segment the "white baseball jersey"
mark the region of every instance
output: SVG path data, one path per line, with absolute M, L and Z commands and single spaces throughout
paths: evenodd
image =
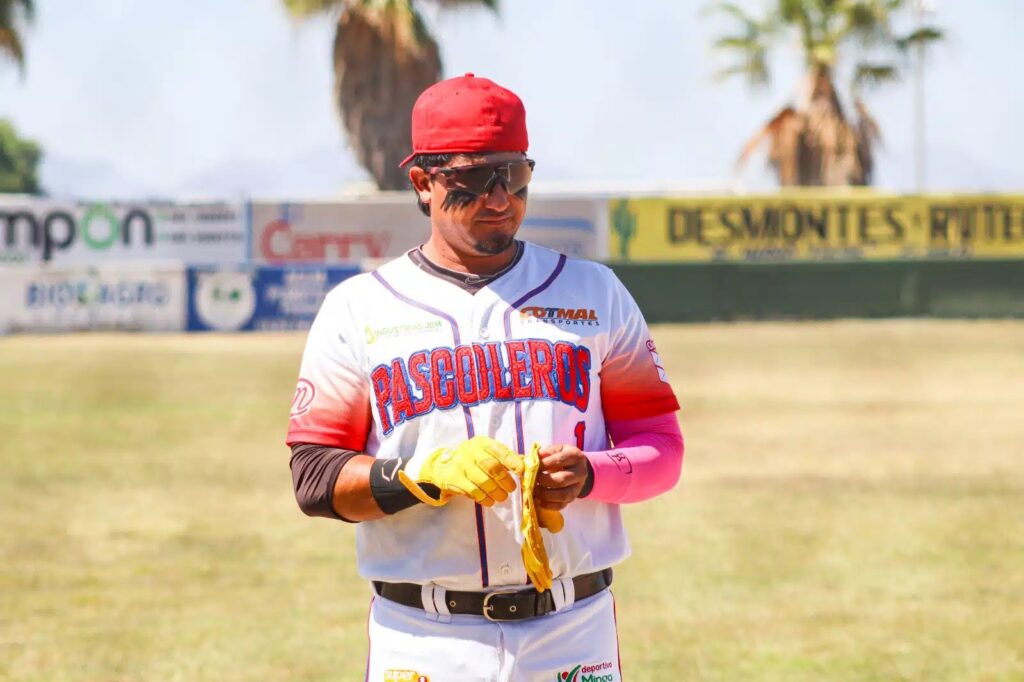
M 406 255 L 340 284 L 326 298 L 309 333 L 293 407 L 287 442 L 306 442 L 362 451 L 382 459 L 454 446 L 474 435 L 487 435 L 522 453 L 534 443 L 576 445 L 585 451 L 609 448 L 606 420 L 644 418 L 679 409 L 636 303 L 609 268 L 526 243 L 521 259 L 507 272 L 474 294 L 420 268 Z M 460 495 L 441 508 L 418 505 L 381 519 L 360 523 L 357 530 L 358 570 L 367 579 L 394 582 L 434 583 L 449 589 L 479 590 L 494 586 L 528 584 L 520 553 L 520 496 L 512 494 L 506 502 L 485 509 Z M 565 528 L 557 534 L 542 531 L 554 577 L 571 577 L 612 566 L 628 556 L 629 549 L 618 506 L 581 498 L 564 509 Z

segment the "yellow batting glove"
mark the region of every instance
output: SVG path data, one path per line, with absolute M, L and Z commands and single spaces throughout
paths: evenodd
M 454 495 L 463 495 L 484 506 L 491 507 L 494 503 L 504 501 L 516 487 L 516 483 L 510 472 L 521 473 L 523 469 L 522 460 L 504 445 L 486 436 L 477 436 L 466 441 L 454 448 L 441 448 L 422 457 L 414 456 L 398 475 L 400 481 L 415 497 L 425 504 L 436 507 L 444 506 Z M 424 490 L 421 484 L 430 484 L 439 490 L 438 498 L 433 497 Z
M 560 511 L 537 507 L 537 514 L 540 526 L 552 533 L 558 533 L 564 528 L 564 519 Z
M 534 444 L 530 451 L 523 458 L 524 465 L 521 488 L 522 500 L 522 522 L 521 529 L 523 537 L 521 552 L 527 574 L 536 589 L 541 592 L 551 588 L 553 576 L 545 549 L 541 532 L 541 523 L 533 494 L 540 462 L 538 444 Z M 558 517 L 558 529 L 561 529 L 562 522 L 561 513 L 554 512 Z

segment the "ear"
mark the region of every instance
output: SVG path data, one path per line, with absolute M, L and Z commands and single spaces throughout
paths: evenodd
M 429 206 L 432 193 L 430 176 L 425 170 L 417 166 L 414 166 L 409 169 L 409 177 L 414 189 L 418 195 L 421 202 Z

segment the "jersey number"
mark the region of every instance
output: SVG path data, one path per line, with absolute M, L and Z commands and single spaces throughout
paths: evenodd
M 577 448 L 582 451 L 584 447 L 585 429 L 586 425 L 584 421 L 579 421 L 575 427 L 574 432 Z

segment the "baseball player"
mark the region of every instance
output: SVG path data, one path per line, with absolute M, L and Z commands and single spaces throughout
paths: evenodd
M 535 162 L 529 159 L 525 109 L 517 95 L 489 80 L 469 74 L 434 84 L 419 96 L 412 115 L 413 153 L 405 162 L 420 207 L 431 223 L 426 243 L 374 271 L 346 280 L 328 295 L 309 333 L 287 432 L 296 497 L 304 513 L 357 523 L 358 570 L 375 592 L 369 615 L 368 681 L 407 681 L 620 680 L 620 665 L 611 585 L 613 567 L 630 554 L 619 505 L 645 500 L 673 488 L 680 473 L 684 446 L 675 415 L 678 403 L 636 303 L 608 267 L 517 240 Z

